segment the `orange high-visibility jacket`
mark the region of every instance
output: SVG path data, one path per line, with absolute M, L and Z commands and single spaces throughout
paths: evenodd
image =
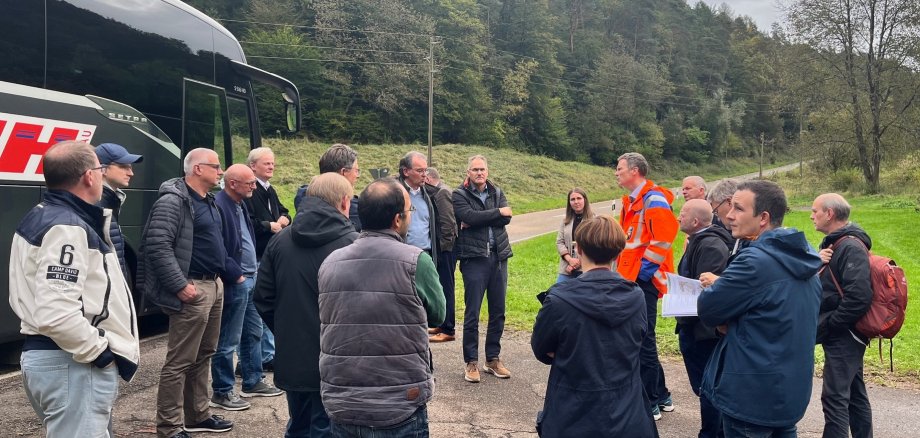
M 656 185 L 651 181 L 646 181 L 637 198 L 631 201 L 629 195 L 622 197 L 622 209 L 620 213 L 620 224 L 627 235 L 626 246 L 617 259 L 617 270 L 625 278 L 632 281 L 639 279 L 650 281 L 658 289 L 660 298 L 667 290 L 665 273 L 674 272 L 672 244 L 678 233 L 679 225 L 670 206 L 675 197 L 670 190 Z

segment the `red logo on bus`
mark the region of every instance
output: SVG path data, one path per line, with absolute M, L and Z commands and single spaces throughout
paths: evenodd
M 0 113 L 0 179 L 9 180 L 43 182 L 42 157 L 51 146 L 61 141 L 74 140 L 90 142 L 96 129 L 96 125 L 89 125 L 64 121 L 31 117 L 5 113 Z

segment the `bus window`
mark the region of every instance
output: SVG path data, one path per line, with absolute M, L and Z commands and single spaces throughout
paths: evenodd
M 230 159 L 231 148 L 229 114 L 226 93 L 222 88 L 185 78 L 184 87 L 182 146 L 183 156 L 190 150 L 201 147 L 209 148 L 217 151 L 225 162 Z
M 232 162 L 247 164 L 248 155 L 252 147 L 249 106 L 246 100 L 230 97 L 229 96 L 228 102 L 232 151 Z

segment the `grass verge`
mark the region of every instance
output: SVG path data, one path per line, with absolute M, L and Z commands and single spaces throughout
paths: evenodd
M 920 214 L 911 198 L 874 196 L 850 199 L 853 209 L 851 219 L 865 228 L 873 239 L 873 252 L 892 257 L 904 268 L 909 282 L 920 274 L 920 236 L 913 227 L 920 222 Z M 508 327 L 530 331 L 540 305 L 535 298 L 536 294 L 547 289 L 555 281 L 558 262 L 554 244 L 555 232 L 513 245 L 515 255 L 509 262 L 509 275 L 506 319 Z M 900 382 L 920 383 L 920 305 L 916 304 L 920 296 L 920 287 L 913 284 L 910 293 L 906 322 L 895 341 L 895 373 L 888 373 L 887 340 L 884 345 L 885 362 L 880 364 L 876 340 L 867 350 L 865 364 L 866 375 L 881 384 Z M 793 210 L 786 217 L 786 225 L 804 231 L 809 241 L 817 248 L 824 236 L 815 231 L 805 210 L 810 207 L 811 200 L 799 199 L 792 204 Z M 657 331 L 659 349 L 664 355 L 679 356 L 677 338 L 674 333 L 675 319 L 659 317 Z M 675 244 L 675 260 L 680 260 L 685 234 L 680 233 Z M 816 350 L 816 369 L 820 371 L 823 361 L 823 351 L 819 346 Z M 458 297 L 463 289 L 458 275 Z M 457 310 L 462 308 L 462 295 Z

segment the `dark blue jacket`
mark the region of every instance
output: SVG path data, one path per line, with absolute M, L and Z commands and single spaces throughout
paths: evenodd
M 574 279 L 554 285 L 549 291 L 537 316 L 531 340 L 532 350 L 538 360 L 551 366 L 544 407 L 539 427 L 542 437 L 656 437 L 657 433 L 642 386 L 639 370 L 640 347 L 647 330 L 644 294 L 638 286 L 609 270 L 591 270 Z M 555 353 L 554 359 L 547 353 Z
M 803 233 L 789 227 L 767 231 L 738 254 L 715 283 L 701 293 L 698 302 L 698 311 L 701 321 L 709 326 L 728 325 L 728 331 L 717 346 L 703 376 L 702 391 L 722 413 L 738 420 L 768 427 L 780 427 L 796 424 L 803 416 L 811 396 L 814 365 L 814 347 L 821 290 L 817 274 L 822 262 L 814 249 L 808 244 Z
M 112 212 L 109 232 L 112 243 L 118 256 L 119 262 L 126 279 L 131 275 L 128 271 L 125 256 L 125 240 L 118 221 L 122 204 L 122 200 L 117 192 L 112 188 L 104 184 L 101 200 L 96 205 L 100 207 L 110 209 Z
M 225 191 L 220 191 L 215 197 L 215 202 L 221 213 L 222 231 L 224 246 L 227 252 L 227 256 L 224 263 L 225 268 L 221 275 L 221 279 L 225 285 L 236 284 L 240 276 L 244 274 L 240 264 L 242 257 L 242 237 L 236 203 Z M 240 204 L 243 216 L 253 243 L 255 245 L 255 234 L 246 203 Z

